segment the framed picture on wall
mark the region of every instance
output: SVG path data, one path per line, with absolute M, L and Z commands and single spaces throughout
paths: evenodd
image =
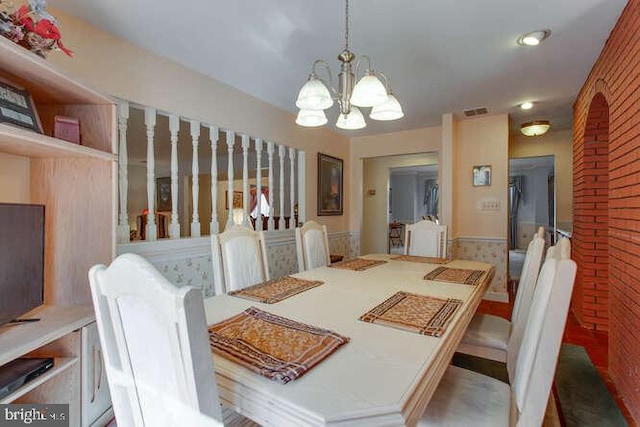
M 479 166 L 473 166 L 473 172 L 472 170 L 473 180 L 473 187 L 484 186 L 491 186 L 491 165 L 481 165 Z
M 318 153 L 318 170 L 317 193 L 317 216 L 338 215 L 343 215 L 343 160 L 320 153 Z
M 171 177 L 164 177 L 162 178 L 156 178 L 156 210 L 160 212 L 172 211 Z
M 234 209 L 243 208 L 243 192 L 241 191 L 233 191 L 233 201 L 232 201 Z M 228 191 L 227 189 L 225 192 L 225 209 L 229 211 Z

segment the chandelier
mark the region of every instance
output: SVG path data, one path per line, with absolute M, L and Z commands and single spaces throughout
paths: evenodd
M 345 0 L 345 49 L 337 56 L 341 63 L 341 71 L 338 76 L 338 91 L 334 88 L 332 74 L 329 65 L 323 60 L 319 59 L 314 62 L 308 80 L 301 89 L 295 105 L 300 109 L 296 119 L 298 125 L 308 127 L 315 127 L 324 125 L 328 121 L 324 110 L 333 106 L 335 99 L 338 103 L 340 112 L 336 124 L 338 128 L 352 130 L 364 128 L 366 124 L 364 117 L 359 107 L 372 107 L 369 118 L 384 121 L 400 119 L 404 116 L 401 105 L 391 91 L 389 80 L 384 74 L 374 69 L 371 59 L 363 54 L 357 58 L 349 49 L 349 0 Z M 366 61 L 367 67 L 362 78 L 354 85 L 362 61 Z M 316 72 L 319 65 L 325 70 L 329 81 L 322 80 Z M 384 80 L 385 84 L 381 82 L 380 77 Z M 355 59 L 355 66 L 351 64 Z

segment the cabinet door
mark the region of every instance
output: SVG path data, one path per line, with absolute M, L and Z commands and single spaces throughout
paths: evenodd
M 85 427 L 91 425 L 111 407 L 111 400 L 104 367 L 104 364 L 97 326 L 94 322 L 82 328 L 82 420 L 82 426 Z

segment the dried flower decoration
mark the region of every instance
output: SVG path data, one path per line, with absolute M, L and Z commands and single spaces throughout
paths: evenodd
M 61 34 L 58 28 L 56 19 L 46 11 L 46 0 L 29 0 L 28 5 L 22 5 L 16 10 L 9 4 L 0 0 L 0 34 L 41 56 L 45 58 L 45 53 L 54 50 L 60 50 L 69 56 L 73 56 L 72 52 L 64 46 L 61 40 Z

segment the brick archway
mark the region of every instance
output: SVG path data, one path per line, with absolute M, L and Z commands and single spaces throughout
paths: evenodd
M 573 174 L 574 186 L 574 223 L 572 243 L 575 261 L 578 265 L 575 288 L 572 300 L 572 309 L 581 324 L 586 328 L 607 331 L 609 323 L 609 145 L 609 105 L 602 92 L 598 92 L 592 98 L 586 120 L 583 139 L 574 145 L 574 168 Z

